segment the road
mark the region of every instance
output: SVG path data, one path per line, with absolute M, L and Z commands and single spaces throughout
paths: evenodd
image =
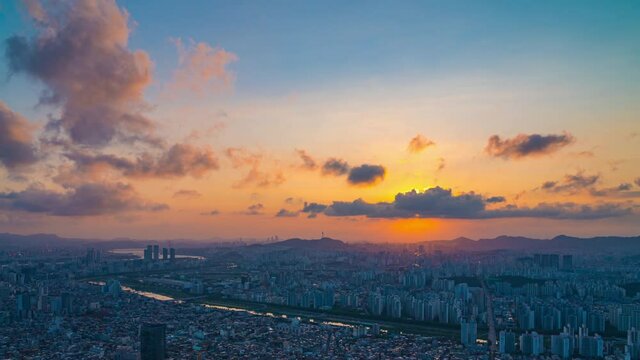
M 496 347 L 497 343 L 495 327 L 495 320 L 493 308 L 492 297 L 490 292 L 485 282 L 483 277 L 479 277 L 480 282 L 485 293 L 486 298 L 487 302 L 487 311 L 489 332 L 488 333 L 488 339 L 490 346 L 491 354 L 491 358 L 494 359 L 497 349 Z

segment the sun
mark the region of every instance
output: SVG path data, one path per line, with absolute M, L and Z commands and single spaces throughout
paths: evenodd
M 437 219 L 413 218 L 411 219 L 401 219 L 395 220 L 390 223 L 390 227 L 391 231 L 395 234 L 407 236 L 416 235 L 421 235 L 428 234 L 437 230 L 441 230 L 442 222 Z

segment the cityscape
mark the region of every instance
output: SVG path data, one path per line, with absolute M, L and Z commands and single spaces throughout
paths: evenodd
M 640 360 L 640 1 L 474 0 L 267 0 L 0 0 L 0 360 L 198 360 L 217 359 L 316 360 Z
M 464 251 L 464 240 L 404 244 L 351 244 L 328 238 L 310 240 L 294 239 L 245 244 L 223 243 L 208 245 L 185 243 L 171 249 L 156 243 L 140 248 L 120 249 L 122 242 L 104 241 L 90 245 L 77 239 L 49 238 L 43 245 L 37 236 L 9 237 L 21 246 L 0 253 L 2 264 L 0 355 L 4 358 L 91 359 L 250 359 L 257 358 L 292 359 L 342 358 L 361 359 L 521 359 L 538 358 L 561 359 L 639 359 L 640 347 L 640 258 L 614 243 L 640 245 L 640 237 L 583 239 L 564 237 L 547 240 L 526 239 L 531 249 L 517 249 L 523 238 L 478 240 L 488 251 Z M 499 249 L 504 240 L 512 242 L 512 248 Z M 599 246 L 610 247 L 604 254 Z M 590 246 L 574 246 L 588 241 Z

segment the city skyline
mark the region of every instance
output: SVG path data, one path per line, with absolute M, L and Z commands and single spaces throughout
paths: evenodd
M 3 3 L 0 12 L 2 50 L 0 94 L 0 233 L 55 233 L 65 237 L 158 239 L 317 238 L 322 234 L 350 242 L 409 242 L 458 238 L 489 238 L 505 234 L 547 239 L 560 234 L 584 237 L 607 235 L 631 236 L 640 234 L 640 118 L 640 44 L 640 5 L 635 2 L 525 2 L 521 3 L 377 2 L 193 2 L 186 6 L 163 0 L 152 7 L 137 1 L 98 1 L 64 2 L 33 0 Z

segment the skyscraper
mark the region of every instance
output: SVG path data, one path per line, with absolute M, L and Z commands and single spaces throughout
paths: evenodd
M 499 334 L 499 352 L 505 354 L 511 354 L 515 353 L 516 349 L 516 337 L 514 333 L 510 331 L 501 330 Z
M 520 337 L 520 350 L 523 354 L 527 355 L 531 355 L 538 356 L 544 352 L 544 339 L 543 335 L 541 335 L 534 331 L 535 332 L 522 334 Z
M 465 346 L 470 346 L 475 345 L 477 337 L 477 323 L 473 320 L 468 321 L 464 319 L 461 323 L 461 343 Z
M 140 360 L 163 360 L 166 356 L 166 325 L 159 323 L 143 323 L 140 327 L 139 335 L 140 339 Z
M 169 252 L 170 254 L 170 260 L 175 260 L 175 248 L 170 248 Z
M 168 260 L 168 249 L 164 247 L 162 249 L 162 259 L 164 260 Z
M 573 268 L 573 256 L 571 255 L 563 255 L 562 258 L 562 268 L 566 270 L 569 270 Z
M 159 260 L 159 245 L 153 245 L 153 260 L 155 261 Z
M 144 260 L 147 261 L 151 261 L 152 259 L 152 245 L 147 245 L 146 249 L 144 251 Z

